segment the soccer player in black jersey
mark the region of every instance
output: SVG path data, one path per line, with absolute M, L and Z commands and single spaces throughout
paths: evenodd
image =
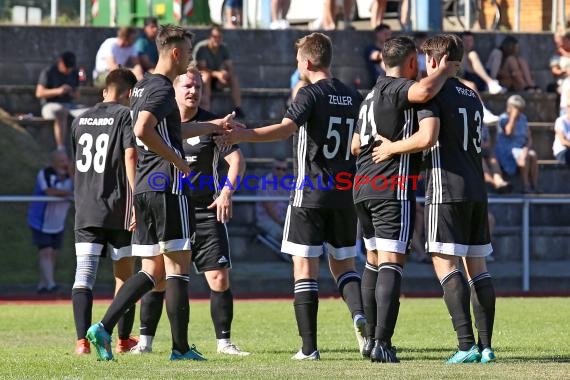
M 455 74 L 456 68 L 444 59 L 437 73 L 418 82 L 414 81 L 418 75 L 417 52 L 413 41 L 407 37 L 397 37 L 386 41 L 383 51 L 383 60 L 386 67 L 386 76 L 380 77 L 362 104 L 357 128 L 352 141 L 352 152 L 358 155 L 357 161 L 356 182 L 353 188 L 355 207 L 362 227 L 367 253 L 367 259 L 362 282 L 363 305 L 368 322 L 367 330 L 368 339 L 362 354 L 375 362 L 398 362 L 391 340 L 398 316 L 402 273 L 413 232 L 415 215 L 415 194 L 421 158 L 420 154 L 408 154 L 398 155 L 379 164 L 374 163 L 371 156 L 378 134 L 394 141 L 407 139 L 419 130 L 413 104 L 425 102 L 437 94 L 449 76 Z M 430 138 L 435 141 L 437 134 Z M 425 142 L 427 147 L 431 140 Z
M 217 340 L 217 353 L 245 356 L 250 352 L 243 351 L 231 342 L 230 338 L 233 315 L 233 298 L 229 281 L 229 270 L 231 266 L 230 247 L 225 223 L 232 217 L 232 194 L 238 186 L 238 178 L 242 176 L 245 170 L 245 160 L 238 146 L 233 146 L 228 149 L 220 149 L 214 141 L 211 133 L 183 140 L 184 152 L 191 169 L 191 195 L 195 213 L 196 233 L 192 260 L 197 272 L 204 274 L 211 290 L 210 297 L 210 309 Z M 199 107 L 202 94 L 202 81 L 198 67 L 190 65 L 186 74 L 176 77 L 174 84 L 177 103 L 180 109 L 182 123 L 183 127 L 191 128 L 196 126 L 196 122 L 209 121 L 217 118 L 215 115 Z M 143 297 L 141 303 L 141 334 L 139 344 L 132 353 L 152 352 L 152 344 L 162 309 L 164 289 L 158 288 Z M 221 188 L 218 170 L 221 165 L 220 158 L 228 164 L 227 179 Z
M 425 215 L 427 250 L 432 255 L 435 271 L 444 291 L 444 297 L 459 343 L 458 351 L 448 359 L 448 363 L 489 362 L 496 361 L 491 342 L 495 311 L 495 293 L 491 277 L 487 270 L 485 257 L 492 253 L 487 214 L 487 197 L 482 168 L 481 147 L 481 133 L 483 113 L 482 105 L 476 93 L 464 85 L 456 77 L 447 80 L 438 95 L 417 112 L 420 127 L 427 123 L 437 133 L 437 142 L 427 152 L 426 210 Z M 422 47 L 426 54 L 428 75 L 433 75 L 438 69 L 440 56 L 447 55 L 450 61 L 462 61 L 463 46 L 460 38 L 454 35 L 444 34 L 429 38 Z M 410 147 L 382 142 L 376 154 L 399 154 L 410 152 Z M 475 342 L 470 311 L 470 299 L 473 306 L 475 325 L 478 331 L 478 343 Z M 458 268 L 458 258 L 462 258 L 467 280 Z
M 358 92 L 332 77 L 330 69 L 332 58 L 332 44 L 328 37 L 320 33 L 313 33 L 296 41 L 298 67 L 302 79 L 310 83 L 299 90 L 294 100 L 280 123 L 257 129 L 235 128 L 217 139 L 223 144 L 230 144 L 240 141 L 256 142 L 282 140 L 294 135 L 294 161 L 295 187 L 292 191 L 284 229 L 282 251 L 293 256 L 294 278 L 294 306 L 298 329 L 304 345 L 292 358 L 298 360 L 318 360 L 320 356 L 317 346 L 317 325 L 319 257 L 326 242 L 331 272 L 337 283 L 339 290 L 350 310 L 359 345 L 363 344 L 365 322 L 360 291 L 360 277 L 355 271 L 354 265 L 356 232 L 356 218 L 350 186 L 342 185 L 339 176 L 351 177 L 355 172 L 355 160 L 350 151 L 350 143 L 358 116 L 358 111 L 362 98 Z
M 75 225 L 75 245 L 77 264 L 72 293 L 72 299 L 77 338 L 75 353 L 79 355 L 90 353 L 90 345 L 86 338 L 87 330 L 91 323 L 93 300 L 92 290 L 95 283 L 100 256 L 104 258 L 108 252 L 112 260 L 117 292 L 126 280 L 133 275 L 134 267 L 134 259 L 131 254 L 132 208 L 132 191 L 134 184 L 136 161 L 137 157 L 134 136 L 132 132 L 130 111 L 128 107 L 131 91 L 137 80 L 130 70 L 118 69 L 109 73 L 103 93 L 103 102 L 99 103 L 74 120 L 72 127 L 72 148 L 75 159 L 75 200 L 76 204 Z M 135 345 L 136 341 L 129 336 L 133 326 L 135 309 L 133 306 L 119 321 L 119 340 L 116 348 L 116 352 L 126 352 Z
M 183 179 L 191 170 L 184 157 L 181 132 L 181 122 L 172 84 L 175 77 L 185 73 L 191 56 L 192 34 L 179 26 L 165 25 L 160 28 L 156 38 L 159 55 L 159 59 L 153 74 L 148 74 L 135 86 L 131 99 L 131 107 L 134 133 L 136 137 L 138 158 L 134 199 L 136 226 L 133 236 L 133 255 L 142 257 L 142 270 L 129 279 L 120 290 L 100 323 L 89 327 L 87 337 L 95 345 L 100 360 L 112 360 L 109 333 L 119 319 L 132 305 L 166 276 L 166 308 L 170 323 L 173 343 L 170 360 L 206 360 L 195 348 L 188 345 L 189 302 L 188 297 L 191 228 L 190 221 L 190 201 L 187 187 L 183 186 Z

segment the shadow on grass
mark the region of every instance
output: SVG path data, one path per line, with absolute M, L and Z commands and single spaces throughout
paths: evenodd
M 530 363 L 570 363 L 570 356 L 563 356 L 541 355 L 529 357 L 530 356 L 510 356 L 506 358 L 502 358 L 498 352 L 498 362 L 511 363 L 519 362 Z

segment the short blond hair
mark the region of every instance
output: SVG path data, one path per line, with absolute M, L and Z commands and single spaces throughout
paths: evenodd
M 329 37 L 321 33 L 314 32 L 296 41 L 295 46 L 300 55 L 310 60 L 315 68 L 320 69 L 326 69 L 330 67 L 332 62 L 332 43 Z

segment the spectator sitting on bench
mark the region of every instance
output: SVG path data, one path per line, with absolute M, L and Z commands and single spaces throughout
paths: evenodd
M 284 201 L 261 201 L 256 204 L 256 226 L 263 232 L 278 242 L 282 241 L 285 218 L 289 202 L 286 200 Z M 282 187 L 282 180 L 287 172 L 287 160 L 283 157 L 276 157 L 273 164 L 272 172 L 268 174 L 260 181 L 257 192 L 257 196 L 283 196 L 288 197 L 290 193 L 286 188 L 289 184 L 289 181 Z
M 519 51 L 519 41 L 514 37 L 509 35 L 505 37 L 499 48 L 494 48 L 487 60 L 486 67 L 490 74 L 490 77 L 498 80 L 501 85 L 511 91 L 519 91 L 540 92 L 539 87 L 535 83 L 534 79 L 527 60 L 520 56 Z
M 523 186 L 522 193 L 539 193 L 543 192 L 538 187 L 538 161 L 536 152 L 532 148 L 532 137 L 529 129 L 527 117 L 523 112 L 526 103 L 520 95 L 512 95 L 507 100 L 506 112 L 500 116 L 497 133 L 497 140 L 495 148 L 497 158 L 504 172 L 511 176 L 515 175 L 518 169 Z
M 93 72 L 94 85 L 101 88 L 105 87 L 105 80 L 110 71 L 114 70 L 120 67 L 129 68 L 139 81 L 142 79 L 144 74 L 143 68 L 140 63 L 138 53 L 134 45 L 137 37 L 137 30 L 133 27 L 121 27 L 117 33 L 117 37 L 108 38 L 102 43 L 97 52 L 95 60 L 95 68 Z
M 158 49 L 156 45 L 156 36 L 158 32 L 158 19 L 155 17 L 147 17 L 144 21 L 144 25 L 142 34 L 137 39 L 134 46 L 137 52 L 140 63 L 144 72 L 153 72 L 158 60 Z
M 474 37 L 472 33 L 468 31 L 461 33 L 464 49 L 464 55 L 461 64 L 461 69 L 463 72 L 463 78 L 472 82 L 476 85 L 478 91 L 483 91 L 487 90 L 491 94 L 503 93 L 507 91 L 507 89 L 501 86 L 497 80 L 490 77 L 487 73 L 476 50 L 474 50 Z
M 211 28 L 209 38 L 198 43 L 195 47 L 193 53 L 194 59 L 197 63 L 203 79 L 203 94 L 201 107 L 207 110 L 211 110 L 211 96 L 213 90 L 227 87 L 231 87 L 231 96 L 235 107 L 236 117 L 243 118 L 244 116 L 241 106 L 241 91 L 238 79 L 234 72 L 233 65 L 227 45 L 223 43 L 223 33 L 221 27 L 215 26 Z
M 485 182 L 491 186 L 495 192 L 501 194 L 510 193 L 512 190 L 512 185 L 504 179 L 500 166 L 493 150 L 489 131 L 487 125 L 483 124 L 481 134 L 481 146 L 482 164 Z
M 58 150 L 65 151 L 65 142 L 67 138 L 68 118 L 70 114 L 74 117 L 76 117 L 85 111 L 85 107 L 73 102 L 78 96 L 77 88 L 79 84 L 78 72 L 76 68 L 76 58 L 74 53 L 70 52 L 64 52 L 59 57 L 55 64 L 43 70 L 39 77 L 36 89 L 35 96 L 41 101 L 42 107 L 41 113 L 43 118 L 49 120 L 54 120 L 54 137 Z

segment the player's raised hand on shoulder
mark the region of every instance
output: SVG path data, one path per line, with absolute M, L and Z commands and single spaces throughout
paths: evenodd
M 208 206 L 208 209 L 216 209 L 216 213 L 218 222 L 225 223 L 231 219 L 233 215 L 231 194 L 228 192 L 222 191 L 218 197 Z
M 392 143 L 389 139 L 379 135 L 377 135 L 375 141 L 375 147 L 373 148 L 372 157 L 374 163 L 379 163 L 389 159 L 394 155 L 390 151 L 390 147 Z
M 456 76 L 458 71 L 460 68 L 460 61 L 449 61 L 448 59 L 448 55 L 443 55 L 439 63 L 439 66 L 440 70 L 444 70 L 446 73 L 448 77 L 452 77 Z

